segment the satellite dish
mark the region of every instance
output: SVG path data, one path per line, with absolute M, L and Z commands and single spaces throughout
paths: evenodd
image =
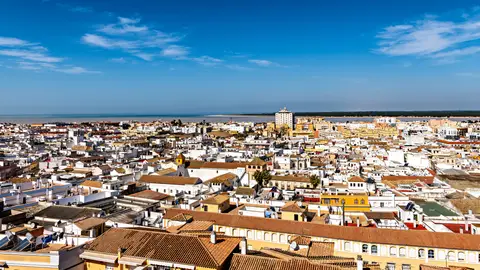
M 294 241 L 292 241 L 290 245 L 290 249 L 295 251 L 298 250 L 298 246 L 296 242 Z

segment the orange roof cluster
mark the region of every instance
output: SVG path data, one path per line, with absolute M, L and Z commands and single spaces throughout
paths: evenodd
M 408 231 L 388 229 L 383 229 L 327 225 L 308 222 L 303 222 L 275 219 L 269 219 L 257 217 L 233 215 L 177 209 L 167 209 L 164 218 L 169 219 L 177 215 L 182 213 L 191 215 L 194 220 L 205 220 L 214 221 L 216 225 L 275 232 L 333 239 L 341 239 L 369 243 L 400 245 L 466 250 L 480 250 L 480 235 L 462 234 L 444 233 L 424 231 Z
M 238 249 L 241 239 L 240 237 L 226 237 L 217 235 L 217 242 L 214 244 L 210 243 L 209 235 L 194 235 L 172 234 L 156 231 L 152 231 L 128 229 L 112 228 L 85 246 L 85 251 L 94 253 L 116 255 L 120 248 L 125 251 L 120 256 L 142 258 L 175 263 L 200 267 L 211 268 L 217 269 L 224 264 L 234 251 Z

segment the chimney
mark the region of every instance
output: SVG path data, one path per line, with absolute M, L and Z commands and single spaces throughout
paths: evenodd
M 463 228 L 460 228 L 460 233 L 463 234 L 464 233 Z
M 126 250 L 126 249 L 119 247 L 117 250 L 117 258 L 120 259 L 122 255 Z
M 247 241 L 245 237 L 243 237 L 240 243 L 240 247 L 241 253 L 242 255 L 246 255 L 247 251 Z
M 358 255 L 357 258 L 357 270 L 363 270 L 363 268 L 364 264 L 363 259 L 361 255 Z
M 216 232 L 212 230 L 210 237 L 210 243 L 215 244 L 216 244 Z
M 417 222 L 418 221 L 414 220 L 413 225 L 414 228 L 417 228 Z
M 469 230 L 468 225 L 468 221 L 469 220 L 465 219 L 465 231 L 468 232 Z

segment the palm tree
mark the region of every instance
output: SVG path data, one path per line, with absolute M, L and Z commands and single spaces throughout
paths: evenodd
M 318 187 L 317 186 L 321 183 L 320 177 L 319 179 L 319 176 L 315 175 L 311 175 L 309 179 L 310 179 L 310 182 L 314 189 Z
M 259 187 L 261 188 L 267 185 L 268 185 L 268 183 L 271 179 L 272 177 L 268 171 L 264 170 L 260 171 L 258 170 L 253 174 L 253 178 L 257 181 Z

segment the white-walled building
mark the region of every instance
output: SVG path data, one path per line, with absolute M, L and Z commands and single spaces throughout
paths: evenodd
M 293 113 L 287 110 L 286 107 L 284 108 L 275 114 L 275 124 L 277 128 L 279 128 L 286 125 L 287 126 L 290 128 L 294 129 L 294 118 Z

